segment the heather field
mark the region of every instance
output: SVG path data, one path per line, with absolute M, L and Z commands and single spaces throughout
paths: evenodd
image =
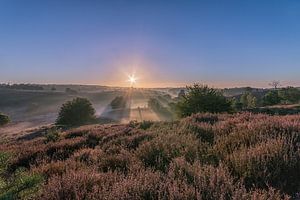
M 300 154 L 299 150 L 300 132 L 300 115 L 272 116 L 260 114 L 243 113 L 241 114 L 196 114 L 175 122 L 154 122 L 146 121 L 138 123 L 133 121 L 127 124 L 88 125 L 68 130 L 59 130 L 52 127 L 45 131 L 33 133 L 27 137 L 16 138 L 5 141 L 0 145 L 0 199 L 129 199 L 280 199 L 297 199 L 300 186 Z

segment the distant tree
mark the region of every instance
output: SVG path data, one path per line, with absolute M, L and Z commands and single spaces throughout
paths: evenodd
M 52 86 L 51 91 L 56 91 L 56 89 L 57 88 L 53 87 Z
M 2 113 L 0 113 L 0 126 L 2 126 L 8 124 L 10 122 L 10 118 L 6 115 Z
M 90 123 L 94 121 L 95 119 L 95 111 L 91 103 L 88 99 L 84 98 L 76 98 L 63 104 L 61 108 L 57 119 L 56 122 L 57 125 L 62 125 L 71 126 L 82 125 Z
M 248 92 L 247 92 L 243 94 L 240 99 L 240 102 L 243 108 L 253 108 L 257 107 L 257 99 L 252 93 Z
M 271 86 L 276 90 L 280 85 L 280 81 L 277 81 L 275 80 L 270 83 L 268 84 Z
M 244 93 L 240 98 L 240 103 L 241 103 L 243 108 L 247 108 L 248 106 L 248 93 Z
M 2 88 L 9 89 L 26 90 L 41 90 L 45 89 L 40 85 L 32 84 L 13 84 L 7 83 L 9 84 L 0 84 L 1 89 Z
M 281 88 L 278 92 L 278 94 L 281 99 L 284 103 L 298 103 L 300 100 L 300 90 L 296 88 L 292 87 L 287 87 L 285 88 Z
M 269 91 L 268 94 L 267 92 L 263 98 L 263 104 L 266 105 L 275 105 L 280 103 L 281 99 L 278 93 L 278 91 Z
M 243 106 L 243 104 L 239 101 L 235 99 L 234 99 L 232 103 L 233 107 L 235 111 L 239 111 L 242 110 Z
M 126 100 L 123 96 L 118 96 L 116 97 L 112 100 L 110 104 L 112 108 L 112 109 L 125 108 L 126 106 L 127 101 Z
M 253 108 L 257 107 L 257 98 L 250 93 L 249 93 L 247 97 L 248 105 L 247 107 L 249 108 Z
M 248 92 L 252 92 L 253 88 L 252 88 L 248 86 L 248 87 L 245 88 L 245 91 Z
M 180 117 L 183 117 L 188 116 L 194 113 L 203 112 L 209 112 L 213 113 L 228 112 L 232 110 L 231 103 L 230 101 L 225 98 L 221 92 L 215 89 L 211 88 L 210 89 L 207 85 L 203 85 L 195 84 L 192 86 L 187 86 L 187 94 L 179 101 L 177 105 L 178 109 L 178 113 Z

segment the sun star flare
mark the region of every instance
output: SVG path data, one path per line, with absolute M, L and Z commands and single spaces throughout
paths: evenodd
M 128 77 L 128 81 L 132 87 L 135 83 L 136 83 L 137 79 L 134 74 L 133 75 L 129 75 Z

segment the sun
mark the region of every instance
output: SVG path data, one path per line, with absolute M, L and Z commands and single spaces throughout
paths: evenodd
M 132 87 L 136 82 L 137 80 L 138 79 L 134 76 L 136 75 L 129 75 L 128 78 L 128 83 L 129 81 Z

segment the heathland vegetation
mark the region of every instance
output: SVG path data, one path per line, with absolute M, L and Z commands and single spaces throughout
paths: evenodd
M 249 88 L 243 94 L 233 97 L 225 97 L 221 91 L 204 85 L 195 84 L 180 92 L 175 98 L 165 94 L 149 98 L 148 107 L 160 115 L 169 116 L 173 119 L 169 122 L 157 121 L 132 121 L 130 123 L 98 125 L 91 101 L 85 98 L 76 98 L 63 104 L 55 124 L 42 131 L 33 132 L 30 137 L 13 138 L 0 144 L 0 199 L 187 199 L 266 199 L 299 199 L 300 177 L 300 153 L 299 149 L 300 133 L 300 115 L 287 113 L 283 116 L 278 115 L 256 114 L 259 105 L 273 98 L 280 98 L 277 104 L 299 103 L 298 89 L 293 88 L 275 89 L 259 95 Z M 122 96 L 118 96 L 109 104 L 113 109 L 122 110 L 129 100 Z
M 1 176 L 0 199 L 139 199 L 280 199 L 292 197 L 296 197 L 300 183 L 299 171 L 300 167 L 299 141 L 300 123 L 300 115 L 280 116 L 272 116 L 261 114 L 242 113 L 244 114 L 196 114 L 176 122 L 134 123 L 114 125 L 91 125 L 55 133 L 57 137 L 49 139 L 49 135 L 41 136 L 28 141 L 13 141 L 1 145 Z

